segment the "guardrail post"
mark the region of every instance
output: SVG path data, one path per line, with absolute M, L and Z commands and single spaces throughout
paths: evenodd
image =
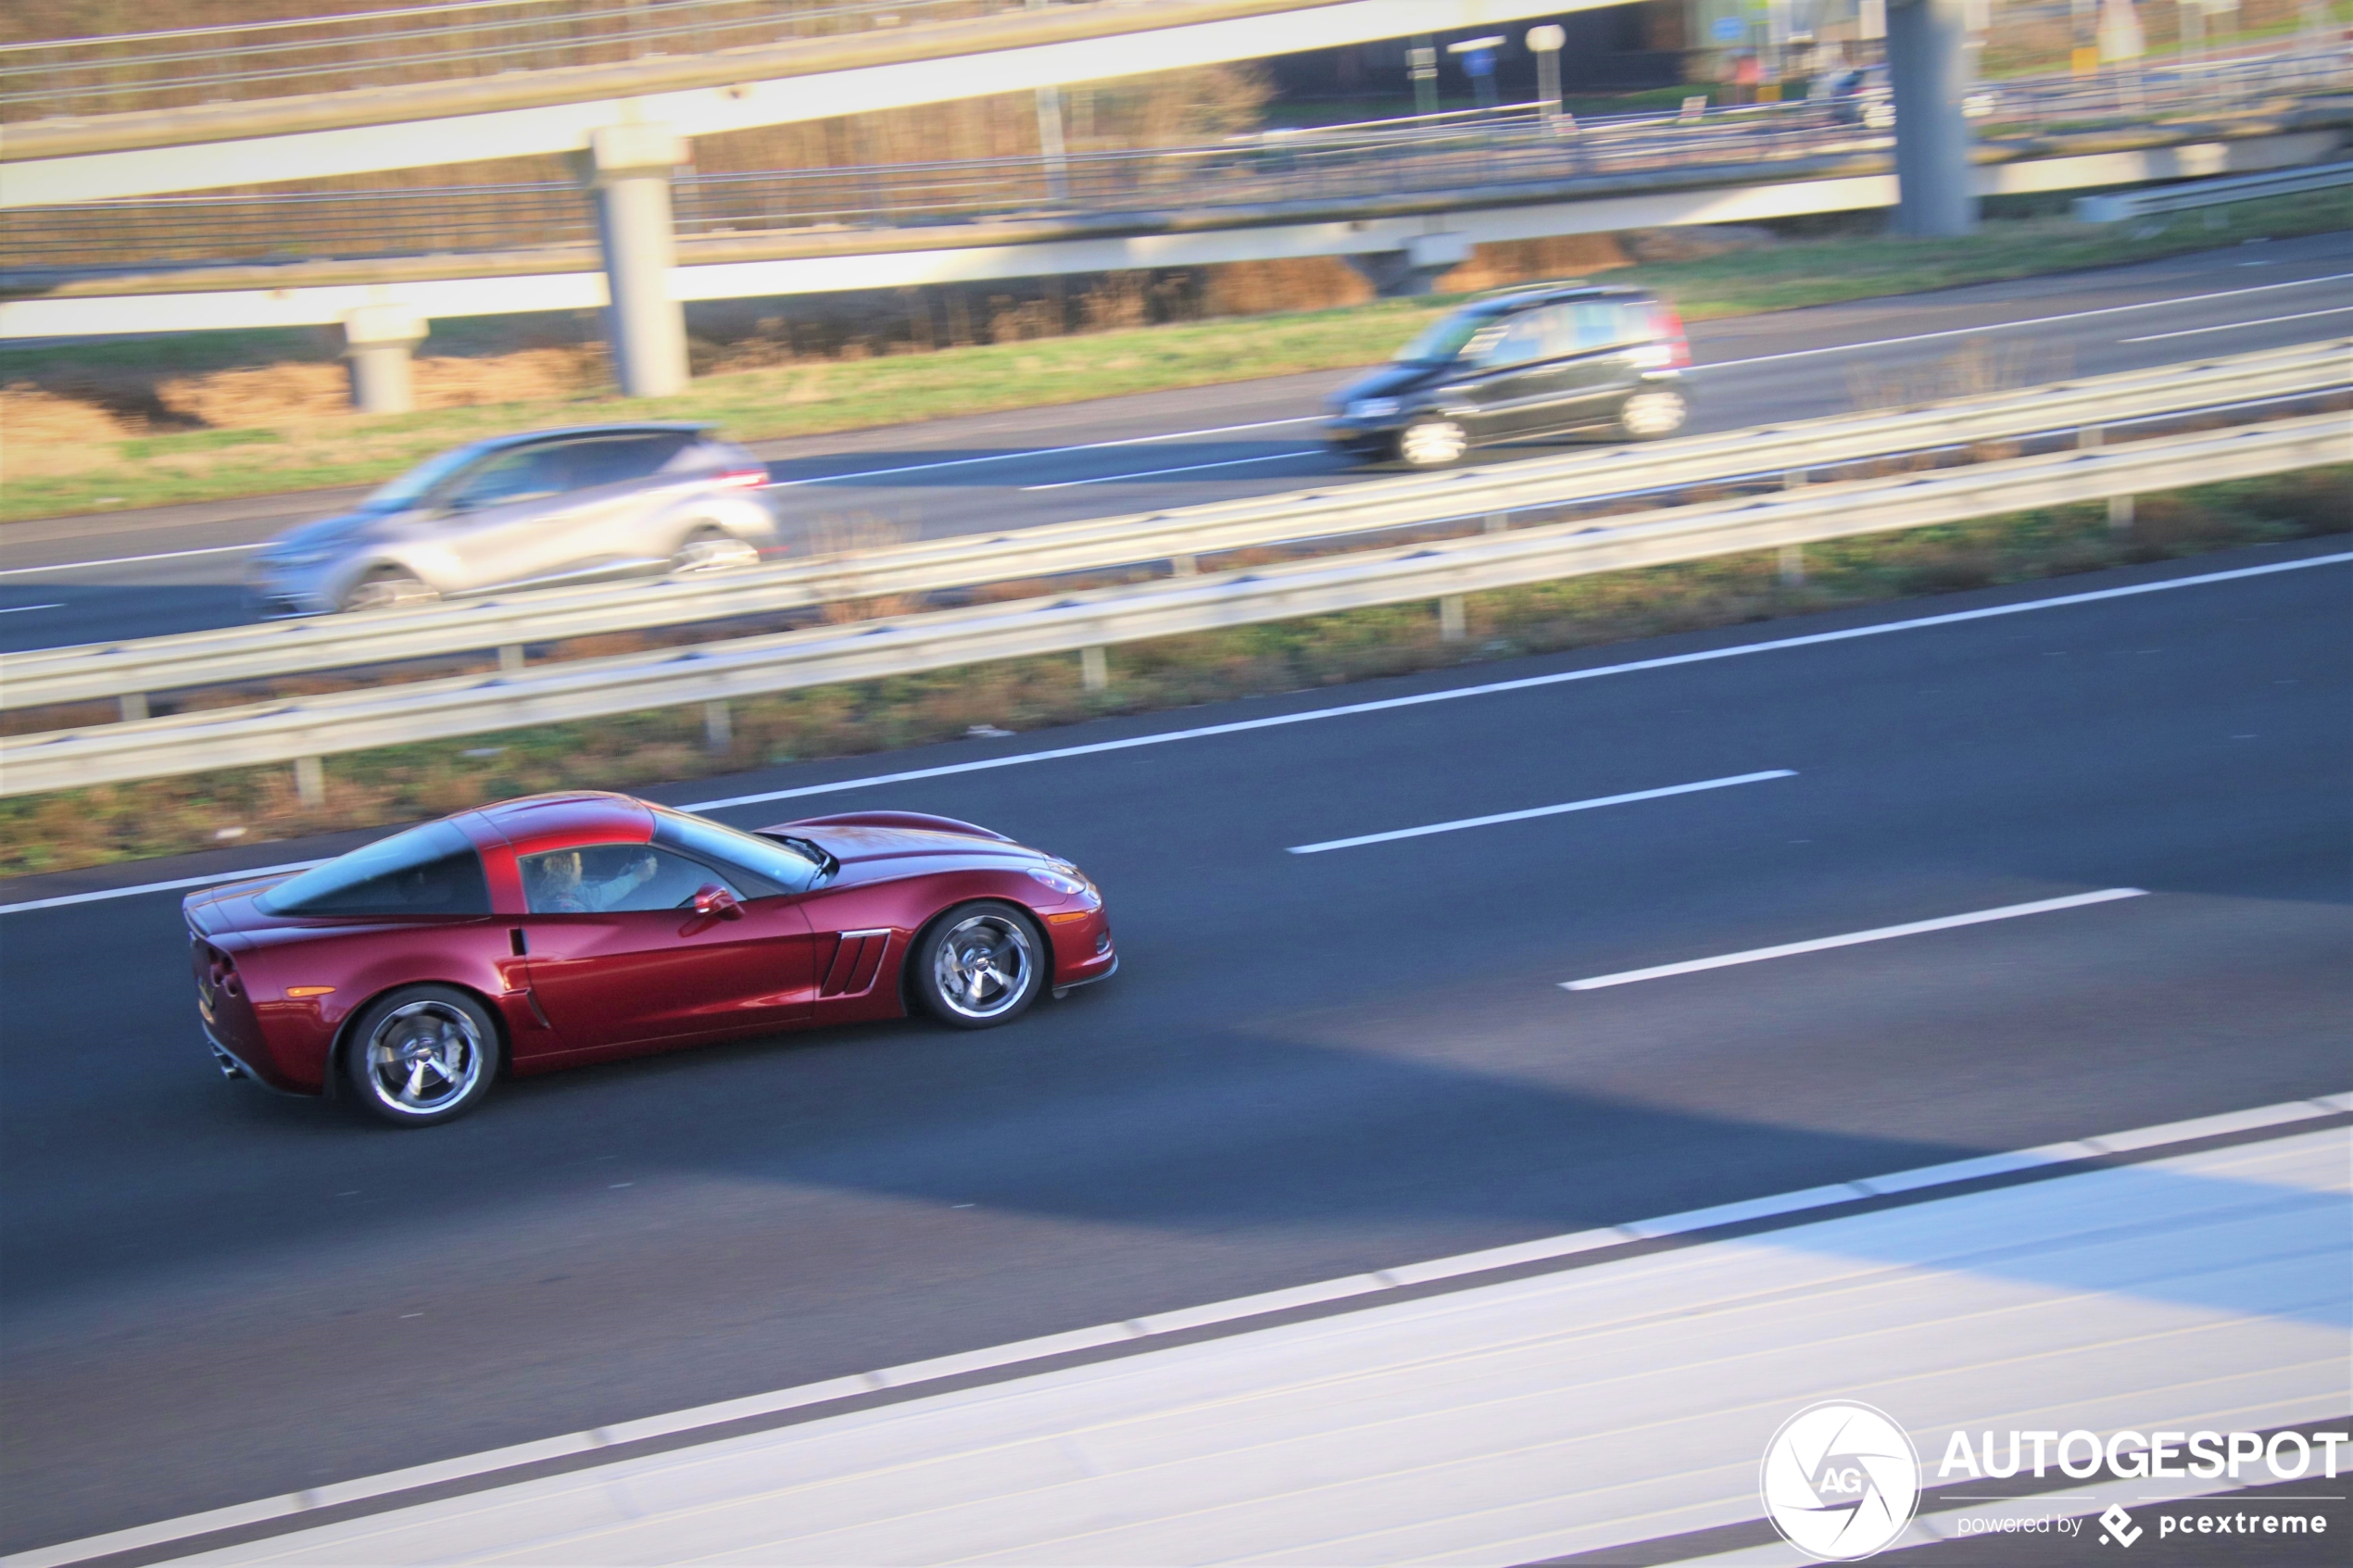
M 1101 692 L 1107 690 L 1109 680 L 1106 650 L 1099 646 L 1083 647 L 1080 651 L 1082 684 L 1087 692 Z
M 1780 581 L 1782 585 L 1792 587 L 1803 585 L 1806 576 L 1803 545 L 1791 544 L 1778 546 L 1778 569 Z
M 2110 496 L 2108 503 L 2108 526 L 2111 532 L 2120 533 L 2131 532 L 2135 520 L 2135 498 L 2131 495 Z
M 733 732 L 731 705 L 726 699 L 714 699 L 703 703 L 704 726 L 707 746 L 711 753 L 724 754 L 732 749 Z
M 526 667 L 524 649 L 521 645 L 504 645 L 497 649 L 498 668 L 502 674 L 521 673 Z
M 1507 531 L 1509 526 L 1509 514 L 1499 512 L 1488 514 L 1484 519 L 1483 532 L 1489 533 L 1499 533 Z
M 632 397 L 670 395 L 685 389 L 688 376 L 682 307 L 672 295 L 670 275 L 674 253 L 670 184 L 672 170 L 689 157 L 686 142 L 661 124 L 628 123 L 595 129 L 585 159 L 584 174 L 594 198 L 609 289 L 608 328 L 620 391 Z
M 1456 643 L 1466 639 L 1466 609 L 1465 596 L 1461 595 L 1442 596 L 1438 602 L 1441 643 Z
M 122 694 L 118 699 L 119 712 L 121 721 L 128 722 L 145 720 L 151 716 L 148 698 L 145 693 Z
M 413 309 L 395 303 L 362 306 L 345 313 L 343 323 L 346 345 L 343 356 L 349 363 L 352 403 L 359 411 L 371 414 L 404 413 L 414 409 L 411 357 L 416 344 L 427 335 L 427 321 Z
M 1181 576 L 1197 574 L 1199 570 L 1196 557 L 1189 553 L 1173 555 L 1170 558 L 1174 575 Z
M 296 758 L 293 765 L 298 802 L 305 807 L 317 808 L 325 803 L 326 786 L 322 759 L 315 756 Z

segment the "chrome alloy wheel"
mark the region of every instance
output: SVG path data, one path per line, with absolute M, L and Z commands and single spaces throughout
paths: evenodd
M 353 588 L 344 601 L 343 608 L 347 611 L 369 611 L 393 609 L 434 602 L 439 598 L 438 593 L 422 581 L 396 572 L 381 571 L 371 576 Z
M 402 1116 L 431 1117 L 449 1110 L 476 1087 L 487 1066 L 487 1054 L 473 1020 L 463 1010 L 441 1000 L 422 999 L 395 1009 L 380 1022 L 365 1046 L 366 1083 L 384 1107 Z
M 1467 439 L 1461 426 L 1452 420 L 1433 420 L 1416 422 L 1405 429 L 1399 440 L 1399 456 L 1410 466 L 1419 468 L 1441 466 L 1457 460 L 1467 447 Z
M 1687 417 L 1687 404 L 1681 394 L 1669 390 L 1659 389 L 1637 392 L 1626 400 L 1620 414 L 1620 422 L 1626 433 L 1639 439 L 1650 439 L 1670 434 L 1683 425 Z
M 977 1021 L 992 1019 L 1017 1008 L 1030 989 L 1035 966 L 1029 935 L 1017 919 L 987 912 L 967 918 L 951 928 L 937 944 L 933 976 L 936 993 L 945 1006 L 962 1017 Z

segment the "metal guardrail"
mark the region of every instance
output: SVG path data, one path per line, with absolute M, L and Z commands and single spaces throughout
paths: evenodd
M 673 184 L 673 230 L 682 238 L 778 233 L 800 229 L 895 227 L 978 220 L 1370 197 L 1629 174 L 1717 163 L 1750 165 L 1885 151 L 1894 134 L 1840 119 L 1847 108 L 1808 101 L 1710 108 L 1695 119 L 1661 112 L 1574 120 L 1546 117 L 1537 106 L 1336 127 L 1266 132 L 1201 145 L 770 171 L 682 174 Z M 592 212 L 576 183 L 544 182 L 321 193 L 136 198 L 26 208 L 0 234 L 0 268 L 31 269 L 289 258 L 328 259 L 494 251 L 596 243 Z M 2285 95 L 2353 86 L 2353 62 L 2338 50 L 2270 56 L 2205 71 L 2150 75 L 2129 99 L 2118 88 L 2063 77 L 2002 82 L 1982 132 L 1997 139 L 2147 121 L 2156 114 L 2226 113 Z
M 787 611 L 858 598 L 925 593 L 1170 560 L 1189 571 L 1197 556 L 1575 506 L 1665 488 L 1686 488 L 1954 446 L 2099 427 L 2207 408 L 2325 391 L 2353 382 L 2353 338 L 2183 366 L 2168 366 L 1881 414 L 1848 415 L 1641 445 L 1592 448 L 1560 456 L 1183 508 L 932 540 L 708 576 L 517 594 L 401 611 L 252 624 L 140 640 L 0 655 L 0 709 L 121 698 L 134 716 L 157 692 L 502 648 L 510 670 L 523 669 L 523 645 Z
M 2347 458 L 2347 419 L 2325 413 L 2192 438 L 2031 457 L 1939 472 L 1874 479 L 1614 519 L 1605 526 L 1571 522 L 1225 573 L 542 667 L 536 671 L 415 683 L 0 740 L 0 796 L 291 761 L 316 780 L 323 756 L 938 669 L 986 660 L 1091 650 L 1138 640 L 1525 584 L 1576 575 L 1795 545 L 2340 462 Z
M 2353 185 L 2353 160 L 2233 177 L 2196 181 L 2139 191 L 2076 198 L 2075 216 L 2085 222 L 2107 223 L 2241 201 Z

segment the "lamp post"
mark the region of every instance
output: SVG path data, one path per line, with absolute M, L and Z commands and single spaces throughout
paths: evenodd
M 1548 130 L 1557 128 L 1562 110 L 1562 93 L 1558 55 L 1565 43 L 1565 30 L 1556 24 L 1547 24 L 1529 30 L 1525 39 L 1527 45 L 1536 56 L 1538 68 L 1539 96 L 1541 101 L 1543 119 Z

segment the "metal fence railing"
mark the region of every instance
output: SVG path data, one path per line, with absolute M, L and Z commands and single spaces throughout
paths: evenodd
M 0 43 L 0 120 L 149 109 L 606 63 L 926 23 L 1022 8 L 1023 0 L 444 0 L 339 14 L 102 36 Z
M 932 593 L 1167 561 L 1183 570 L 1216 554 L 1311 542 L 1361 542 L 1400 528 L 1504 518 L 1560 522 L 1596 504 L 1788 484 L 1793 472 L 1819 480 L 1851 465 L 1914 464 L 2107 433 L 2196 416 L 2262 417 L 2343 389 L 2349 379 L 2345 339 L 2186 365 L 2171 365 L 1898 409 L 1843 415 L 1632 446 L 1607 446 L 1428 475 L 1396 476 L 1315 493 L 1252 497 L 1139 516 L 1114 516 L 787 559 L 744 571 L 686 576 L 619 593 L 606 585 L 519 593 L 409 608 L 402 612 L 262 622 L 118 643 L 0 654 L 0 709 L 120 699 L 127 714 L 149 711 L 149 697 L 172 689 L 283 678 L 499 649 L 510 667 L 522 668 L 525 646 L 797 611 L 846 600 Z
M 1868 105 L 1850 100 L 1713 107 L 1696 115 L 1648 114 L 1577 120 L 1545 116 L 1535 105 L 1335 127 L 1263 132 L 1206 145 L 736 173 L 684 172 L 673 188 L 675 232 L 681 239 L 825 228 L 868 228 L 1377 197 L 1730 165 L 1787 163 L 1843 153 L 1883 154 L 1894 133 L 1866 123 Z M 304 257 L 357 258 L 594 244 L 593 218 L 576 186 L 550 182 L 260 195 L 205 194 L 19 208 L 0 234 L 0 268 L 81 270 Z M 2276 100 L 2353 86 L 2347 54 L 2337 48 L 2136 74 L 2132 82 L 2060 78 L 2004 83 L 1977 101 L 1982 135 L 2018 137 L 2243 110 Z
M 0 796 L 291 761 L 307 798 L 318 793 L 321 759 L 333 754 L 899 675 L 1005 659 L 1093 651 L 1151 638 L 1467 594 L 1585 574 L 1793 546 L 2308 468 L 2343 460 L 2344 415 L 2324 413 L 2187 437 L 2020 458 L 1926 474 L 1907 473 L 1616 517 L 1601 527 L 1577 520 L 1274 565 L 699 644 L 688 659 L 672 648 L 563 661 L 510 671 L 388 684 L 0 739 Z

